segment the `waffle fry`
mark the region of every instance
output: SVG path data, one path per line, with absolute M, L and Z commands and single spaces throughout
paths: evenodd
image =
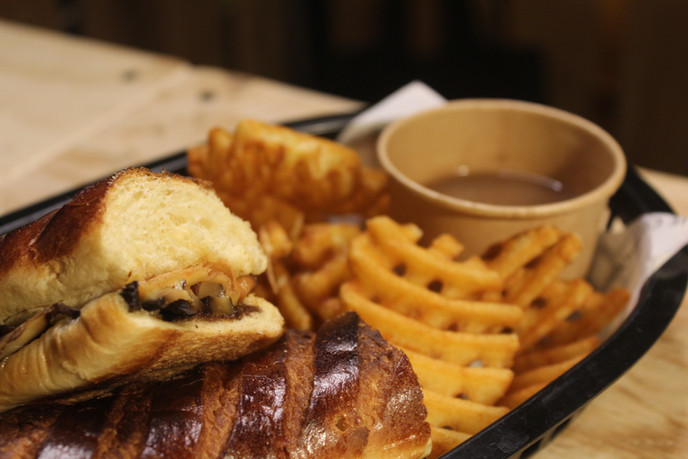
M 349 250 L 349 259 L 352 278 L 340 288 L 340 298 L 347 308 L 355 311 L 389 341 L 405 351 L 421 382 L 435 441 L 432 456 L 436 457 L 451 449 L 507 412 L 508 408 L 494 404 L 506 395 L 514 374 L 509 370 L 519 346 L 517 334 L 508 332 L 522 322 L 524 314 L 522 306 L 479 300 L 489 292 L 502 301 L 496 293 L 502 291 L 503 280 L 498 272 L 488 267 L 484 261 L 476 257 L 463 261 L 457 261 L 463 250 L 462 244 L 447 234 L 436 237 L 426 249 L 417 244 L 423 234 L 416 225 L 401 225 L 386 217 L 375 217 L 367 221 L 366 232 L 354 238 Z
M 573 261 L 580 252 L 582 246 L 579 238 L 571 233 L 563 236 L 556 244 L 548 248 L 538 257 L 532 260 L 509 277 L 506 281 L 504 292 L 504 300 L 511 303 L 520 305 L 525 308 L 529 306 L 548 285 L 557 279 L 563 268 Z
M 463 432 L 457 432 L 447 428 L 439 427 L 431 427 L 432 450 L 429 456 L 429 459 L 437 458 L 441 456 L 458 445 L 462 443 L 471 437 L 471 435 Z
M 615 318 L 624 310 L 630 298 L 630 294 L 626 289 L 616 288 L 605 294 L 597 292 L 593 292 L 574 317 L 571 317 L 551 332 L 547 339 L 551 346 L 575 342 L 583 337 L 599 334 Z
M 362 294 L 355 283 L 347 282 L 340 288 L 340 296 L 347 308 L 358 313 L 361 318 L 371 326 L 379 330 L 385 339 L 391 343 L 432 357 L 462 365 L 469 365 L 479 363 L 490 367 L 507 368 L 512 365 L 514 356 L 518 348 L 518 337 L 514 334 L 478 334 L 440 330 L 429 326 L 379 305 Z
M 311 224 L 304 226 L 295 239 L 276 221 L 269 221 L 258 230 L 259 240 L 269 258 L 268 268 L 262 279 L 260 293 L 277 305 L 284 317 L 288 327 L 305 330 L 317 328 L 317 324 L 340 315 L 345 310 L 337 295 L 340 285 L 349 278 L 347 255 L 349 242 L 361 231 L 357 225 L 345 223 Z
M 552 382 L 586 357 L 588 353 L 582 353 L 573 357 L 563 361 L 538 367 L 516 375 L 508 392 L 500 402 L 501 405 L 508 407 L 512 409 L 519 405 Z
M 419 277 L 414 269 L 407 270 L 401 277 L 388 267 L 392 264 L 375 246 L 368 235 L 353 242 L 349 256 L 352 268 L 357 274 L 358 281 L 365 290 L 373 291 L 378 301 L 385 306 L 440 330 L 465 331 L 470 332 L 501 331 L 509 327 L 515 327 L 523 319 L 523 310 L 518 306 L 501 303 L 451 299 L 438 292 L 434 292 L 424 285 L 408 281 L 410 276 L 416 281 Z
M 557 228 L 550 226 L 542 226 L 516 235 L 509 239 L 495 244 L 486 251 L 482 258 L 483 258 L 490 269 L 497 271 L 502 278 L 506 279 L 513 275 L 518 269 L 523 267 L 538 257 L 548 248 L 554 245 L 561 238 L 561 233 Z
M 579 310 L 593 291 L 592 286 L 583 279 L 576 279 L 570 282 L 556 281 L 548 285 L 534 302 L 537 306 L 528 309 L 523 321 L 516 330 L 520 339 L 520 354 L 530 349 L 543 339 L 575 312 Z
M 471 434 L 475 434 L 508 412 L 508 408 L 501 406 L 493 406 L 472 402 L 466 400 L 440 395 L 432 391 L 423 389 L 424 402 L 428 410 L 428 421 L 432 426 L 439 427 L 448 427 L 455 431 Z
M 513 368 L 515 372 L 522 373 L 535 368 L 558 363 L 575 357 L 581 355 L 587 355 L 599 346 L 600 342 L 600 338 L 596 335 L 590 335 L 577 341 L 562 345 L 552 346 L 542 349 L 532 350 L 517 356 Z
M 335 142 L 284 127 L 247 119 L 238 123 L 233 134 L 219 128 L 210 130 L 206 145 L 190 149 L 187 155 L 189 173 L 193 176 L 211 181 L 218 194 L 236 214 L 252 223 L 256 229 L 270 220 L 276 220 L 294 236 L 294 226 L 300 222 L 323 221 L 327 215 L 354 213 L 370 216 L 384 211 L 389 201 L 386 174 L 379 170 L 364 167 L 355 151 Z
M 444 259 L 415 244 L 421 236 L 420 230 L 413 225 L 400 226 L 388 217 L 382 216 L 368 220 L 367 225 L 368 232 L 387 259 L 385 264 L 389 267 L 404 267 L 404 278 L 418 285 L 422 285 L 439 290 L 442 295 L 454 299 L 464 299 L 481 290 L 501 288 L 502 282 L 498 275 L 487 267 L 480 259 L 476 257 L 460 263 Z
M 475 367 L 462 366 L 430 357 L 410 350 L 402 348 L 408 357 L 423 387 L 439 394 L 456 398 L 463 398 L 470 401 L 490 405 L 494 404 L 505 395 L 513 379 L 513 370 L 497 368 Z
M 581 249 L 580 238 L 551 227 L 535 228 L 494 246 L 484 256 L 458 261 L 464 247 L 450 235 L 440 235 L 425 248 L 418 245 L 423 233 L 414 225 L 397 223 L 387 217 L 379 216 L 368 220 L 365 231 L 353 239 L 348 250 L 350 277 L 340 288 L 340 299 L 347 309 L 354 310 L 389 341 L 405 351 L 424 390 L 429 422 L 437 440 L 432 456 L 441 455 L 532 396 L 581 360 L 599 344 L 599 339 L 589 332 L 600 329 L 594 319 L 596 311 L 618 312 L 625 297 L 622 293 L 599 294 L 583 279 L 559 280 L 560 272 L 576 258 Z M 569 345 L 555 346 L 557 333 L 565 331 Z

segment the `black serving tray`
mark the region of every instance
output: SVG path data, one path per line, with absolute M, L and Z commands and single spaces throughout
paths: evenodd
M 659 338 L 673 318 L 681 303 L 688 284 L 688 246 L 686 246 L 649 278 L 643 287 L 636 305 L 620 327 L 590 355 L 524 403 L 445 455 L 444 458 L 525 458 L 539 450 L 553 438 L 594 398 L 632 367 Z M 631 165 L 620 188 L 610 201 L 612 218 L 619 218 L 626 224 L 647 212 L 673 212 L 669 205 L 643 180 Z M 0 234 L 16 229 L 63 205 L 79 190 L 75 189 L 0 217 Z M 288 127 L 333 139 L 355 114 L 343 114 L 287 123 Z M 143 166 L 155 171 L 163 170 L 186 174 L 186 152 L 180 152 Z

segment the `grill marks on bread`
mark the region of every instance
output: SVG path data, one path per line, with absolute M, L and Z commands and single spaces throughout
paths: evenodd
M 359 392 L 360 372 L 358 351 L 359 339 L 358 320 L 340 321 L 341 326 L 334 326 L 335 322 L 326 323 L 319 331 L 316 341 L 313 378 L 313 386 L 306 418 L 305 427 L 301 434 L 301 442 L 305 455 L 321 457 L 343 457 L 361 454 L 367 443 L 368 430 L 363 424 L 355 402 Z
M 107 190 L 111 185 L 112 179 L 99 182 L 82 190 L 75 195 L 73 199 L 62 207 L 49 213 L 37 220 L 0 238 L 0 258 L 3 262 L 0 266 L 0 276 L 11 269 L 16 265 L 27 264 L 37 264 L 62 257 L 71 253 L 77 245 L 79 240 L 89 227 L 98 221 L 102 211 L 102 203 Z
M 312 370 L 313 338 L 311 334 L 290 330 L 276 346 L 261 352 L 245 363 L 237 379 L 238 400 L 236 406 L 237 415 L 230 432 L 225 450 L 227 457 L 286 457 L 295 446 L 310 391 Z
M 107 414 L 113 402 L 111 398 L 93 399 L 90 404 L 83 404 L 76 406 L 73 412 L 62 412 L 56 419 L 52 427 L 51 433 L 41 446 L 37 457 L 56 458 L 60 457 L 69 458 L 91 457 L 97 452 L 99 437 L 107 420 Z
M 73 251 L 88 228 L 100 222 L 106 205 L 107 192 L 118 180 L 123 175 L 141 174 L 142 176 L 154 174 L 139 169 L 135 171 L 131 170 L 122 171 L 106 180 L 100 181 L 77 192 L 71 200 L 59 209 L 53 211 L 34 222 L 10 233 L 0 239 L 0 258 L 9 262 L 0 264 L 0 274 L 12 268 L 13 264 L 28 260 L 37 263 L 42 263 L 68 255 Z M 173 175 L 175 181 L 193 183 L 207 190 L 211 189 L 207 182 L 188 177 Z M 173 176 L 167 173 L 162 173 L 158 176 L 165 178 Z M 11 254 L 16 256 L 5 256 Z
M 29 430 L 20 424 L 45 408 L 36 406 L 10 412 L 0 418 L 0 455 L 11 452 L 30 452 L 36 448 L 25 438 L 32 437 L 43 448 L 60 451 L 59 446 L 74 447 L 65 436 L 55 435 L 61 428 L 56 424 L 71 425 L 73 437 L 84 436 L 82 448 L 100 452 L 119 450 L 124 457 L 171 455 L 175 457 L 298 457 L 333 457 L 402 453 L 423 458 L 430 435 L 420 387 L 405 355 L 385 342 L 377 332 L 364 325 L 355 313 L 349 313 L 327 324 L 316 334 L 290 330 L 276 343 L 235 363 L 208 363 L 172 381 L 127 387 L 99 401 L 52 408 L 58 414 Z M 74 418 L 85 413 L 97 421 L 85 425 Z

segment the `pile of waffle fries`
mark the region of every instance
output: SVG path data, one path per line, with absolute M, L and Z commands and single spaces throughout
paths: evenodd
M 438 457 L 506 414 L 579 362 L 600 344 L 599 334 L 627 305 L 630 293 L 622 289 L 599 293 L 584 279 L 563 280 L 560 274 L 581 252 L 580 238 L 550 226 L 537 227 L 494 244 L 483 256 L 462 257 L 463 245 L 450 234 L 443 234 L 424 246 L 419 243 L 423 233 L 414 223 L 398 223 L 384 215 L 390 203 L 384 172 L 363 166 L 354 151 L 333 141 L 247 119 L 239 124 L 233 134 L 217 128 L 209 132 L 208 143 L 188 151 L 189 174 L 210 181 L 231 211 L 251 222 L 270 261 L 266 275 L 260 279 L 259 293 L 277 304 L 290 328 L 313 329 L 325 320 L 351 310 L 407 354 L 423 388 L 433 440 L 432 457 Z M 355 215 L 360 223 L 343 218 Z

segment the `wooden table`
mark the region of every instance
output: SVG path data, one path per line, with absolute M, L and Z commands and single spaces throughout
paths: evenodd
M 240 119 L 250 117 L 272 122 L 280 122 L 354 110 L 360 107 L 361 103 L 248 75 L 211 68 L 198 68 L 176 59 L 74 38 L 0 21 L 0 215 L 101 177 L 126 166 L 145 163 L 202 141 L 210 127 L 218 125 L 230 128 Z M 628 458 L 687 457 L 688 450 L 688 300 L 684 300 L 677 316 L 655 346 L 625 375 L 591 404 L 569 427 L 537 456 L 541 458 Z M 688 178 L 651 171 L 642 171 L 647 181 L 681 214 L 688 215 Z

